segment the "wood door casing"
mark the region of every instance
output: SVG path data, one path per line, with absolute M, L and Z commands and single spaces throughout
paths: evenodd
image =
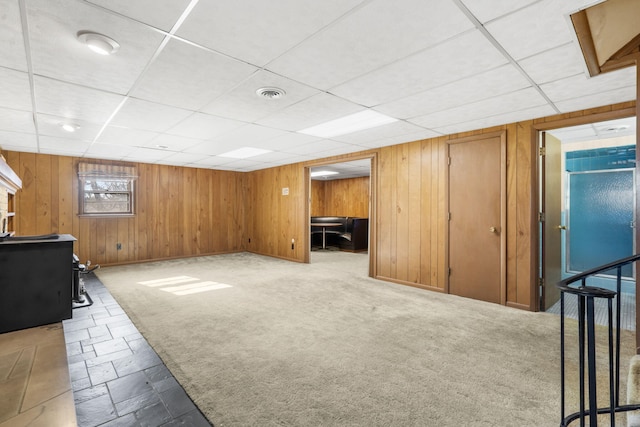
M 506 137 L 504 131 L 493 134 L 476 136 L 471 138 L 449 141 L 448 199 L 449 213 L 448 242 L 449 293 L 470 298 L 506 305 L 506 223 L 505 219 L 506 205 Z

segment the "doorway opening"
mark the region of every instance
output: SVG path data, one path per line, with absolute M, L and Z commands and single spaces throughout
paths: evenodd
M 636 166 L 636 125 L 635 117 L 620 119 L 549 130 L 541 133 L 540 196 L 541 215 L 540 228 L 540 274 L 544 281 L 540 294 L 541 310 L 559 314 L 559 295 L 554 286 L 558 281 L 601 265 L 635 254 L 636 200 L 635 170 Z M 621 296 L 616 300 L 621 304 L 623 329 L 635 330 L 635 289 L 636 275 L 635 268 L 631 265 L 623 271 Z M 615 272 L 596 276 L 588 285 L 614 290 L 616 286 Z M 564 311 L 577 314 L 577 308 L 573 308 L 572 301 L 564 301 L 570 307 Z M 595 318 L 607 323 L 604 314 Z
M 309 167 L 309 247 L 311 263 L 331 263 L 337 257 L 348 257 L 354 261 L 354 268 L 362 269 L 364 275 L 372 276 L 372 263 L 370 257 L 372 210 L 373 188 L 372 167 L 373 157 Z

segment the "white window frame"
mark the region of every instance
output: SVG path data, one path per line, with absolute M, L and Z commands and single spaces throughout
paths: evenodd
M 97 216 L 118 217 L 135 215 L 136 175 L 135 168 L 127 166 L 92 164 L 80 163 L 78 175 L 79 179 L 79 216 Z

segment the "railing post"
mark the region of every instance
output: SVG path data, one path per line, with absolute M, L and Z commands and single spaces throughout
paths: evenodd
M 567 427 L 573 422 L 579 419 L 581 427 L 585 427 L 585 419 L 588 415 L 590 427 L 597 426 L 598 414 L 610 414 L 610 426 L 615 426 L 615 414 L 621 412 L 632 411 L 640 409 L 640 404 L 620 405 L 620 359 L 621 337 L 620 331 L 621 325 L 621 291 L 622 267 L 640 260 L 640 253 L 632 256 L 587 271 L 559 282 L 557 286 L 560 290 L 561 322 L 560 326 L 561 340 L 561 427 Z M 565 293 L 573 294 L 577 296 L 579 313 L 578 324 L 578 337 L 579 365 L 578 369 L 580 410 L 566 417 L 566 398 L 565 327 Z M 608 329 L 609 383 L 610 407 L 597 409 L 597 397 L 595 323 L 595 298 L 606 298 L 608 310 Z M 587 286 L 587 278 L 613 269 L 617 269 L 616 291 Z M 589 407 L 585 408 L 585 353 L 587 358 L 589 381 Z M 615 346 L 613 336 L 613 300 L 616 296 L 616 314 L 615 325 L 616 329 Z M 585 333 L 587 340 L 585 344 Z

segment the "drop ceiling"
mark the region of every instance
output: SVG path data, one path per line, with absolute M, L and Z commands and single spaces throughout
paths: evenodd
M 589 78 L 568 15 L 598 2 L 591 0 L 255 0 L 224 1 L 206 0 L 0 0 L 0 146 L 5 150 L 241 171 L 250 171 L 567 112 L 634 100 L 636 96 L 635 66 Z M 299 130 L 371 108 L 399 120 L 379 127 L 326 139 L 305 135 Z M 77 32 L 88 30 L 107 35 L 121 44 L 119 50 L 112 56 L 98 56 L 77 40 Z M 243 147 L 263 148 L 271 152 L 246 159 L 230 159 L 219 155 Z M 276 100 L 259 97 L 255 91 L 264 86 L 283 89 L 287 95 Z M 65 122 L 78 127 L 72 134 L 60 127 Z

